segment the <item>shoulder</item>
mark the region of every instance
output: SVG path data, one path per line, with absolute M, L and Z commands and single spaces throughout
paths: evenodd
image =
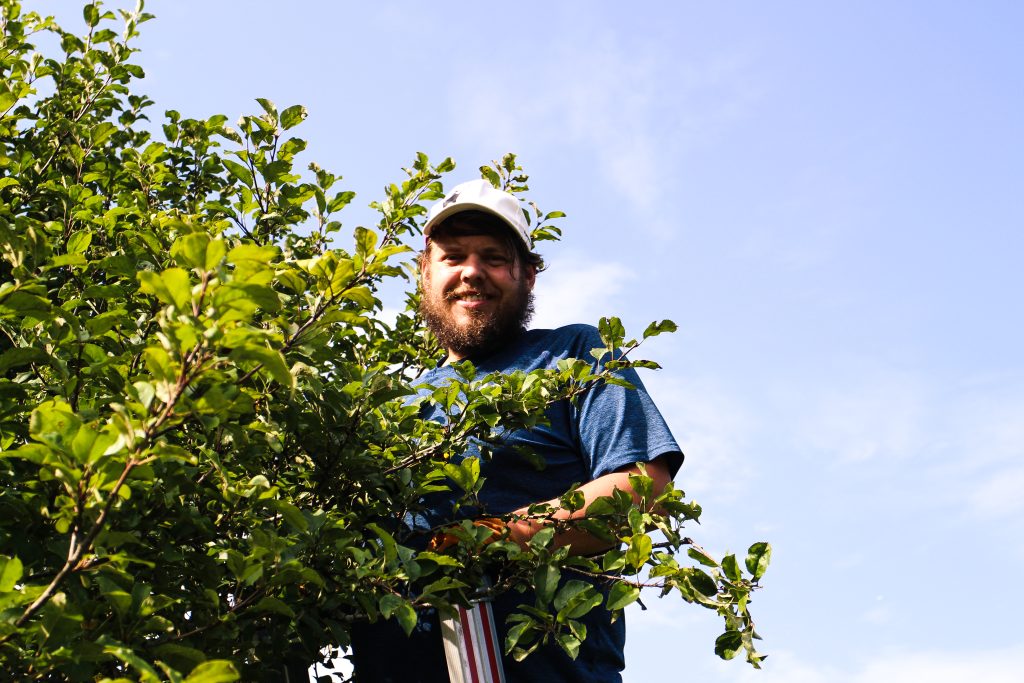
M 596 346 L 601 345 L 600 336 L 594 326 L 583 324 L 572 324 L 552 329 L 531 329 L 524 333 L 508 351 L 510 357 L 518 359 L 541 359 L 541 365 L 548 365 L 562 358 L 590 358 L 590 351 Z
M 590 349 L 601 343 L 600 334 L 595 326 L 587 324 L 578 323 L 563 326 L 552 329 L 529 330 L 524 336 L 530 343 L 544 346 L 554 352 L 561 350 L 573 352 L 582 349 L 589 355 Z
M 561 358 L 590 358 L 590 351 L 596 346 L 600 345 L 600 337 L 595 327 L 589 325 L 575 324 L 552 329 L 531 329 L 523 333 L 498 352 L 480 361 L 477 368 L 486 372 L 495 371 L 504 372 L 521 371 L 528 372 L 536 369 L 553 367 Z

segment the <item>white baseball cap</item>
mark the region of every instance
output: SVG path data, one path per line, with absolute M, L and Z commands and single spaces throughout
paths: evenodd
M 487 179 L 476 179 L 458 185 L 451 189 L 443 199 L 438 201 L 429 209 L 423 231 L 425 239 L 429 237 L 433 229 L 448 217 L 461 212 L 471 210 L 479 210 L 495 215 L 504 221 L 522 241 L 527 250 L 531 250 L 530 231 L 518 199 L 506 192 L 496 189 Z

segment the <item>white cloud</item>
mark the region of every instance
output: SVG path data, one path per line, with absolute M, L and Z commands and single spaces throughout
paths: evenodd
M 869 655 L 859 663 L 826 664 L 810 662 L 796 653 L 784 651 L 772 651 L 759 672 L 740 661 L 707 663 L 707 671 L 702 670 L 699 676 L 685 677 L 710 683 L 959 683 L 965 681 L 984 681 L 988 683 L 1015 683 L 1020 680 L 1020 661 L 1024 653 L 1024 645 L 998 649 L 982 649 L 962 651 L 896 651 L 875 655 Z
M 831 378 L 828 388 L 790 386 L 776 408 L 779 416 L 802 416 L 793 422 L 792 447 L 823 473 L 853 473 L 864 482 L 875 482 L 873 495 L 903 509 L 942 510 L 953 522 L 982 523 L 1003 522 L 1010 537 L 1024 522 L 1024 428 L 1024 398 L 1016 378 L 1008 376 L 977 384 L 967 381 L 944 381 L 881 367 L 856 364 Z
M 613 302 L 626 282 L 635 276 L 626 266 L 613 262 L 592 262 L 569 256 L 561 256 L 554 265 L 538 276 L 536 288 L 536 312 L 532 326 L 536 328 L 552 328 L 567 324 L 583 322 L 595 325 L 601 317 L 609 315 L 619 307 Z
M 879 458 L 904 458 L 919 454 L 932 437 L 928 431 L 930 395 L 915 377 L 894 372 L 869 372 L 853 379 L 833 377 L 827 389 L 811 389 L 789 395 L 788 400 L 793 402 L 788 413 L 801 416 L 795 427 L 799 446 L 818 452 L 828 452 L 834 461 L 841 464 L 859 463 Z
M 749 85 L 746 60 L 735 55 L 717 56 L 697 64 L 680 64 L 677 56 L 658 52 L 653 46 L 627 44 L 610 29 L 588 25 L 578 17 L 558 30 L 559 39 L 545 45 L 532 55 L 532 63 L 543 65 L 529 72 L 524 79 L 496 79 L 489 64 L 465 69 L 450 86 L 451 122 L 461 138 L 473 140 L 487 149 L 562 148 L 584 163 L 596 163 L 599 175 L 636 210 L 652 213 L 665 206 L 678 182 L 680 153 L 689 145 L 706 143 L 748 109 L 758 90 Z
M 1000 650 L 979 650 L 963 652 L 915 652 L 892 654 L 867 663 L 862 670 L 849 677 L 850 683 L 905 683 L 909 681 L 926 681 L 930 683 L 961 683 L 965 681 L 984 681 L 988 683 L 1015 683 L 1021 680 L 1021 659 L 1024 654 L 1024 645 Z
M 999 518 L 1005 518 L 1021 514 L 1024 510 L 1024 498 L 1021 493 L 1024 489 L 1024 468 L 1016 467 L 999 471 L 991 475 L 984 481 L 974 487 L 969 496 L 968 500 L 976 514 L 986 519 Z
M 644 383 L 662 412 L 687 458 L 677 482 L 690 496 L 699 500 L 714 500 L 721 503 L 735 500 L 746 491 L 754 475 L 750 445 L 757 424 L 752 412 L 739 398 L 730 394 L 720 384 L 709 378 L 682 377 L 666 371 L 643 375 Z M 704 536 L 711 537 L 706 527 Z
M 889 622 L 892 616 L 890 607 L 886 602 L 884 596 L 878 595 L 875 599 L 875 603 L 861 615 L 863 621 L 877 625 Z

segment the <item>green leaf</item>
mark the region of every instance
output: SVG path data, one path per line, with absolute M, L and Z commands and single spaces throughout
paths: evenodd
M 700 593 L 705 596 L 710 598 L 717 595 L 718 589 L 716 582 L 708 574 L 697 568 L 690 567 L 684 569 L 683 572 L 692 586 Z
M 0 314 L 11 314 L 15 317 L 26 317 L 30 316 L 42 319 L 47 319 L 52 316 L 53 312 L 51 305 L 47 300 L 39 296 L 23 291 L 14 291 L 4 296 L 0 294 Z
M 202 651 L 195 648 L 182 645 L 175 643 L 166 643 L 153 647 L 153 652 L 159 659 L 168 663 L 176 669 L 191 669 L 206 660 L 206 656 Z M 185 679 L 179 677 L 177 683 Z
M 0 375 L 5 374 L 8 370 L 33 363 L 39 363 L 47 360 L 48 357 L 44 351 L 35 347 L 14 347 L 0 354 Z
M 375 306 L 376 302 L 370 289 L 365 286 L 360 286 L 345 290 L 342 298 L 348 300 L 353 301 L 359 305 L 361 309 L 366 310 L 371 309 Z
M 659 322 L 652 322 L 645 330 L 643 334 L 644 339 L 668 332 L 674 332 L 678 329 L 676 324 L 670 320 L 663 320 Z
M 717 561 L 701 549 L 691 547 L 687 551 L 688 556 L 703 565 L 709 567 L 715 567 L 719 566 Z
M 723 558 L 721 565 L 726 576 L 730 580 L 736 582 L 740 581 L 742 577 L 741 571 L 736 556 L 733 554 L 729 554 Z
M 94 147 L 100 145 L 108 139 L 117 129 L 115 125 L 109 122 L 101 122 L 92 128 L 90 132 L 90 139 Z
M 265 596 L 258 601 L 252 608 L 258 612 L 272 612 L 290 618 L 295 617 L 295 613 L 285 602 L 278 598 L 271 596 Z
M 753 544 L 749 548 L 745 563 L 747 570 L 753 577 L 755 581 L 761 579 L 769 565 L 771 557 L 771 546 L 766 542 L 758 542 Z
M 280 115 L 280 122 L 283 129 L 287 130 L 301 123 L 308 115 L 306 108 L 301 105 L 293 105 L 282 111 Z
M 729 630 L 720 635 L 716 640 L 714 652 L 724 660 L 730 660 L 734 658 L 737 653 L 742 647 L 742 636 L 739 631 Z
M 652 551 L 653 545 L 650 537 L 645 534 L 635 534 L 631 538 L 625 554 L 625 560 L 628 565 L 637 569 L 643 566 L 650 557 Z
M 191 309 L 191 282 L 187 271 L 173 266 L 159 274 L 151 271 L 140 271 L 137 276 L 140 281 L 142 292 L 156 296 L 163 303 L 173 305 L 180 311 L 184 312 Z
M 393 535 L 375 523 L 370 523 L 365 526 L 371 531 L 377 535 L 381 542 L 385 557 L 385 561 L 389 564 L 395 562 L 398 556 L 398 547 Z
M 275 183 L 282 183 L 293 182 L 299 178 L 288 174 L 293 166 L 289 161 L 280 159 L 266 165 L 262 170 L 264 178 L 269 181 Z
M 348 205 L 355 196 L 355 192 L 351 191 L 341 191 L 336 194 L 328 203 L 326 207 L 326 213 L 332 213 L 338 211 Z
M 556 638 L 558 644 L 563 651 L 573 660 L 577 659 L 581 643 L 580 639 L 568 633 L 559 633 Z
M 607 597 L 606 608 L 609 610 L 616 610 L 621 609 L 639 599 L 640 593 L 640 589 L 634 585 L 624 582 L 616 582 L 611 588 Z
M 59 450 L 70 450 L 72 441 L 82 425 L 82 421 L 75 415 L 65 403 L 54 401 L 49 401 L 42 404 L 32 412 L 30 422 L 30 434 L 35 440 L 49 445 Z
M 357 252 L 361 256 L 365 257 L 374 251 L 378 238 L 377 234 L 373 231 L 362 227 L 357 227 L 354 232 Z
M 284 386 L 291 388 L 295 388 L 295 377 L 291 374 L 290 369 L 282 353 L 276 349 L 255 344 L 247 344 L 232 351 L 230 357 L 237 362 L 255 362 L 261 365 L 270 377 Z
M 474 490 L 479 479 L 480 473 L 480 465 L 479 458 L 473 457 L 467 457 L 458 464 L 450 463 L 445 463 L 442 468 L 445 474 L 455 482 L 463 491 L 470 492 Z
M 569 619 L 577 619 L 588 613 L 594 608 L 600 605 L 603 600 L 602 595 L 589 583 L 577 580 L 573 580 L 566 583 L 559 591 L 554 600 L 554 606 L 558 612 L 557 619 L 563 623 Z
M 97 3 L 88 3 L 83 8 L 83 17 L 87 26 L 91 28 L 96 26 L 100 20 L 100 15 Z
M 254 186 L 254 178 L 250 169 L 238 162 L 228 159 L 222 159 L 222 162 L 229 173 L 248 187 Z
M 560 610 L 564 608 L 572 598 L 588 589 L 592 589 L 591 584 L 581 580 L 570 580 L 559 590 L 557 595 L 554 600 L 554 606 L 556 610 Z
M 409 603 L 398 595 L 390 594 L 384 594 L 379 601 L 379 608 L 382 615 L 386 618 L 395 617 L 407 635 L 411 634 L 417 620 L 417 616 L 414 610 Z
M 278 113 L 274 104 L 271 100 L 264 98 L 256 98 L 256 100 L 270 117 L 275 121 L 278 117 Z
M 504 645 L 505 653 L 509 654 L 527 632 L 533 628 L 533 623 L 529 620 L 525 620 L 517 623 L 509 628 L 506 637 Z
M 114 609 L 117 614 L 122 617 L 127 616 L 132 604 L 132 596 L 113 580 L 105 575 L 99 575 L 96 580 L 102 594 L 107 601 Z
M 225 660 L 209 660 L 198 665 L 192 671 L 183 683 L 231 683 L 240 679 L 240 675 L 232 662 Z
M 417 616 L 415 611 L 411 605 L 403 601 L 403 603 L 397 607 L 394 614 L 407 636 L 411 634 L 417 622 Z
M 280 252 L 278 247 L 271 245 L 259 246 L 252 244 L 242 244 L 235 247 L 228 252 L 227 259 L 230 263 L 240 265 L 250 262 L 254 264 L 267 264 L 277 258 Z
M 602 318 L 599 322 L 598 329 L 602 340 L 608 348 L 616 348 L 622 345 L 625 334 L 625 329 L 618 317 L 611 317 L 609 318 Z
M 91 242 L 93 235 L 91 231 L 85 230 L 79 230 L 70 236 L 67 243 L 67 253 L 72 254 L 84 254 Z
M 290 526 L 299 531 L 304 531 L 308 529 L 308 521 L 299 508 L 292 504 L 281 500 L 270 501 L 272 507 L 279 512 Z
M 161 678 L 149 663 L 127 646 L 111 638 L 104 636 L 96 642 L 102 645 L 104 652 L 117 658 L 137 671 L 140 683 L 161 683 Z
M 171 254 L 183 265 L 202 271 L 210 271 L 215 269 L 223 258 L 226 252 L 226 245 L 222 239 L 212 239 L 207 233 L 191 233 L 177 238 L 171 248 Z
M 499 188 L 501 187 L 501 178 L 497 171 L 488 166 L 480 166 L 481 177 L 487 179 L 494 187 Z
M 549 565 L 542 565 L 534 572 L 534 586 L 538 600 L 542 605 L 550 602 L 553 598 L 559 582 L 561 574 L 557 567 Z
M 21 561 L 17 556 L 11 557 L 0 555 L 0 592 L 5 593 L 13 591 L 18 581 L 22 578 L 23 572 L 23 566 Z
M 77 461 L 84 464 L 94 459 L 94 456 L 104 454 L 108 448 L 119 439 L 115 429 L 111 427 L 101 432 L 96 431 L 88 425 L 82 425 L 72 441 L 71 450 Z
M 530 547 L 535 550 L 539 550 L 549 544 L 553 538 L 555 531 L 555 527 L 545 527 L 533 535 L 529 542 Z

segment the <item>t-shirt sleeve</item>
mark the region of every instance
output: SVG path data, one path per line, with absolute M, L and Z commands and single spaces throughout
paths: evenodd
M 634 370 L 626 369 L 616 373 L 636 388 L 631 389 L 617 385 L 602 383 L 591 388 L 580 400 L 575 410 L 575 417 L 580 448 L 593 479 L 638 462 L 649 462 L 663 455 L 667 456 L 670 472 L 674 476 L 682 463 L 683 455 L 666 422 Z M 602 345 L 598 337 L 586 341 L 593 348 Z

